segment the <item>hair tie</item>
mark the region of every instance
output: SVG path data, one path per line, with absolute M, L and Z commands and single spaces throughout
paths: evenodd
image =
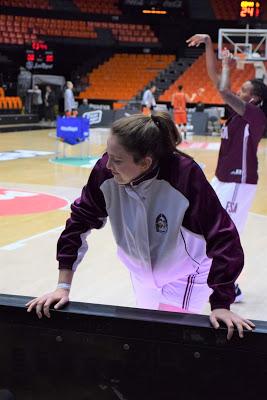
M 155 118 L 151 113 L 151 118 L 155 125 L 159 128 L 160 128 L 160 122 L 156 119 Z

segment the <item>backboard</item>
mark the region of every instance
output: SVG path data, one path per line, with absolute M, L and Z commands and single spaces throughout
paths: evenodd
M 246 29 L 219 29 L 218 40 L 218 56 L 220 60 L 222 57 L 222 52 L 225 47 L 234 55 L 235 59 L 239 60 L 240 56 L 246 62 L 264 61 L 267 60 L 267 30 L 263 29 L 251 29 L 250 30 L 248 26 Z

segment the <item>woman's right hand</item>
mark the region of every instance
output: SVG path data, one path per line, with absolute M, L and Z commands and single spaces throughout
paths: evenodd
M 54 303 L 54 309 L 58 309 L 62 307 L 69 302 L 69 290 L 65 289 L 58 288 L 54 292 L 48 293 L 40 297 L 34 299 L 26 303 L 27 311 L 27 312 L 31 312 L 34 308 L 38 317 L 38 318 L 42 318 L 43 314 L 47 317 L 50 318 L 50 313 L 49 309 Z
M 207 44 L 208 40 L 210 40 L 210 36 L 207 34 L 196 34 L 190 37 L 190 38 L 186 40 L 186 42 L 188 45 L 188 47 L 192 47 L 194 46 L 198 47 L 201 43 L 203 43 Z

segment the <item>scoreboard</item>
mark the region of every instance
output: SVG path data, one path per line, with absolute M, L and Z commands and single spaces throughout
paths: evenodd
M 53 68 L 54 64 L 54 51 L 49 48 L 48 44 L 43 41 L 35 41 L 31 43 L 31 48 L 26 50 L 26 68 L 29 70 L 50 70 Z
M 244 19 L 242 18 L 251 19 L 249 18 L 255 19 L 259 18 L 261 14 L 261 3 L 259 0 L 255 1 L 249 1 L 244 0 L 240 1 L 240 14 L 239 12 L 240 18 Z

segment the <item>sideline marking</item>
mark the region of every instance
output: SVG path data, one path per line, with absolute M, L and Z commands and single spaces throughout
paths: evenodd
M 60 226 L 44 232 L 31 236 L 25 239 L 20 240 L 12 243 L 11 244 L 0 247 L 0 250 L 4 250 L 9 251 L 15 250 L 15 249 L 23 247 L 26 243 L 33 239 L 47 235 L 51 233 L 52 233 L 63 230 L 65 226 L 64 224 L 64 226 Z M 253 212 L 249 212 L 250 215 L 260 218 L 267 219 L 267 217 L 266 215 L 258 214 Z
M 254 212 L 250 212 L 248 213 L 254 216 L 259 218 L 263 218 L 266 219 L 267 217 L 267 215 L 262 214 L 258 214 Z
M 37 234 L 21 240 L 19 240 L 10 244 L 0 247 L 0 250 L 12 251 L 13 250 L 23 247 L 25 244 L 33 239 L 41 237 L 64 229 L 65 225 L 64 226 L 60 226 L 44 232 Z

